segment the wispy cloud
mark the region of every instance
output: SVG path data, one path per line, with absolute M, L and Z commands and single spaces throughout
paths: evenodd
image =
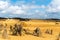
M 59 12 L 60 10 L 60 0 L 51 0 L 53 1 L 49 4 L 48 9 L 48 11 L 53 12 Z
M 41 19 L 50 18 L 59 18 L 60 16 L 59 17 L 60 13 L 60 0 L 53 0 L 49 2 L 48 0 L 49 4 L 47 5 L 46 1 L 45 4 L 43 0 L 42 3 L 38 2 L 39 0 L 38 1 L 34 0 L 26 1 L 22 0 L 24 1 L 20 0 L 16 0 L 18 1 L 14 0 L 13 1 L 11 0 L 0 0 L 0 15 L 4 14 L 2 15 L 5 16 L 5 15 L 8 17 L 18 17 L 31 18 L 40 18 L 38 19 L 43 18 Z M 12 2 L 11 3 L 11 1 L 12 1 Z M 14 1 L 15 1 L 15 2 L 14 3 Z M 8 15 L 9 16 L 7 16 L 7 15 Z M 57 16 L 56 17 L 56 15 L 57 15 Z

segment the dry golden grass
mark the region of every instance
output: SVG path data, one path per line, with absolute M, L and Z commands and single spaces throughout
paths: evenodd
M 7 39 L 3 39 L 2 36 L 2 34 L 0 34 L 0 40 L 56 40 L 58 36 L 58 35 L 60 32 L 60 23 L 59 21 L 57 25 L 56 22 L 49 21 L 39 20 L 34 20 L 26 21 L 22 21 L 10 19 L 11 20 L 1 21 L 0 20 L 0 24 L 3 24 L 5 26 L 6 23 L 8 25 L 6 26 L 8 31 L 8 34 L 9 34 L 9 29 L 10 25 L 14 26 L 14 24 L 20 24 L 24 27 L 22 28 L 28 29 L 32 31 L 37 27 L 39 27 L 41 29 L 42 35 L 41 37 L 35 37 L 37 36 L 23 34 L 22 36 L 16 36 L 8 35 L 8 39 L 7 37 Z M 52 29 L 53 30 L 53 34 L 52 35 L 48 34 L 47 34 L 44 32 L 48 29 Z

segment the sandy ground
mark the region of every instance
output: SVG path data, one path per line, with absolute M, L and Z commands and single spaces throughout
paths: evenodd
M 2 36 L 2 34 L 0 34 L 0 40 L 57 40 L 58 36 L 58 35 L 60 32 L 60 23 L 59 21 L 57 25 L 56 22 L 54 22 L 48 21 L 50 22 L 44 21 L 37 21 L 39 20 L 35 21 L 37 20 L 24 21 L 23 22 L 22 24 L 21 21 L 15 20 L 8 20 L 4 21 L 1 21 L 0 23 L 6 24 L 4 23 L 8 24 L 7 27 L 7 31 L 8 29 L 9 30 L 9 27 L 11 24 L 12 26 L 17 23 L 20 24 L 24 25 L 23 26 L 23 28 L 31 30 L 31 32 L 37 27 L 39 27 L 41 31 L 41 36 L 39 37 L 31 35 L 24 34 L 21 36 L 17 36 L 9 35 L 9 32 L 10 31 L 8 31 L 8 35 L 7 39 L 4 39 Z M 53 34 L 51 35 L 44 32 L 48 29 L 52 29 L 53 30 Z

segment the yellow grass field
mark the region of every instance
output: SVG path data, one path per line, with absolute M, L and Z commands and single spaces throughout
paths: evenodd
M 6 23 L 8 25 L 6 26 L 8 31 L 8 37 L 7 39 L 2 38 L 2 32 L 0 35 L 0 40 L 57 40 L 58 36 L 58 35 L 60 32 L 60 22 L 48 21 L 44 20 L 46 21 L 42 20 L 35 20 L 25 21 L 21 21 L 13 19 L 8 19 L 5 21 L 2 20 L 1 19 L 0 24 L 3 24 L 5 26 Z M 10 25 L 12 25 L 14 27 L 13 25 L 15 24 L 20 24 L 24 27 L 23 28 L 31 30 L 31 32 L 38 27 L 40 28 L 41 32 L 42 33 L 40 37 L 35 36 L 31 35 L 24 34 L 21 36 L 17 36 L 9 35 L 10 34 L 9 29 Z M 53 34 L 52 35 L 48 34 L 47 34 L 44 32 L 48 29 L 52 29 L 53 30 Z M 57 23 L 59 24 L 56 24 Z

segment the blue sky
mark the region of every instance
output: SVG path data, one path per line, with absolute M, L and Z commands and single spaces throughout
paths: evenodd
M 13 4 L 19 1 L 24 1 L 26 5 L 27 4 L 30 4 L 34 1 L 35 3 L 33 4 L 41 6 L 39 5 L 48 5 L 51 1 L 52 0 L 10 0 L 12 4 L 13 2 Z
M 41 19 L 54 18 L 60 19 L 60 0 L 0 0 L 0 17 L 17 17 L 28 18 Z

